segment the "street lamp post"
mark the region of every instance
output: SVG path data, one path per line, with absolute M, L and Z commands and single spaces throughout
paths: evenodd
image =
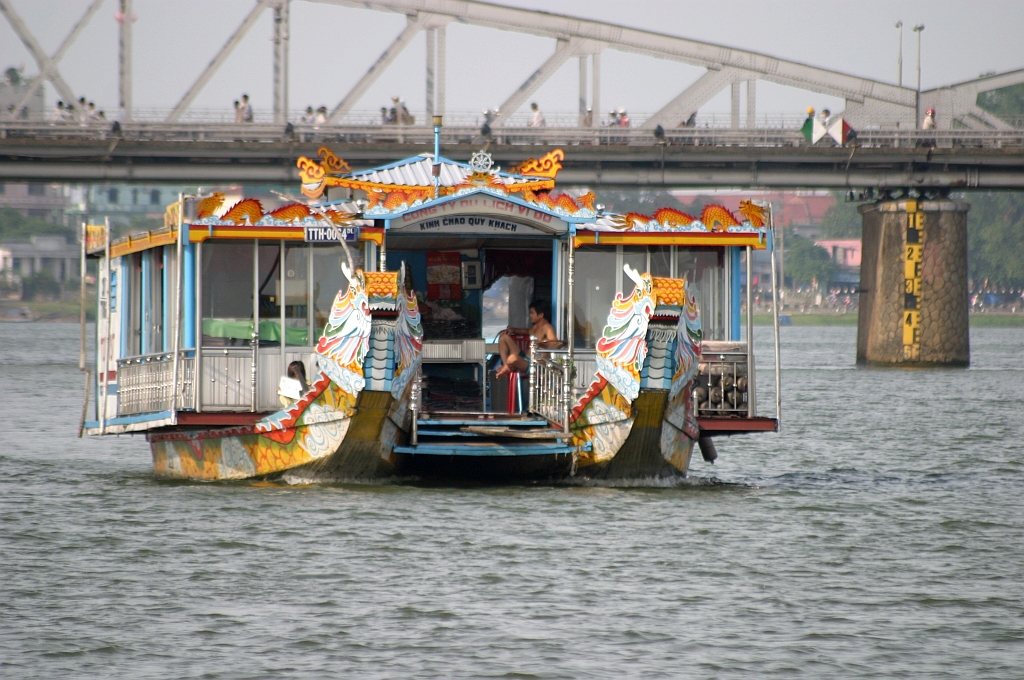
M 914 26 L 912 30 L 917 34 L 917 70 L 916 87 L 915 110 L 915 128 L 920 127 L 920 114 L 919 110 L 920 106 L 921 78 L 921 34 L 925 27 L 922 23 Z
M 901 19 L 895 24 L 895 28 L 899 29 L 898 67 L 898 86 L 902 87 L 903 63 L 903 23 Z

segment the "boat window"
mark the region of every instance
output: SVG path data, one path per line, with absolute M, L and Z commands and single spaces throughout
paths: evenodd
M 310 346 L 308 323 L 309 297 L 308 285 L 309 261 L 310 246 L 303 245 L 293 245 L 287 244 L 285 252 L 285 264 L 283 269 L 285 284 L 284 293 L 286 336 L 287 346 Z
M 281 342 L 280 301 L 281 241 L 270 241 L 260 240 L 258 244 L 258 254 L 259 310 L 260 323 L 259 332 L 259 345 L 264 346 L 279 346 Z
M 312 294 L 314 322 L 314 342 L 321 334 L 329 316 L 334 299 L 339 291 L 348 291 L 348 282 L 341 269 L 341 262 L 347 262 L 344 246 L 330 246 L 312 248 L 313 266 L 313 285 Z M 360 249 L 350 248 L 355 268 L 363 268 L 363 255 Z
M 672 247 L 666 246 L 650 246 L 649 253 L 650 262 L 648 270 L 653 277 L 672 277 L 672 272 L 671 262 L 672 258 Z
M 164 248 L 160 247 L 143 252 L 143 257 L 146 261 L 146 265 L 143 269 L 143 274 L 146 278 L 146 289 L 148 296 L 144 303 L 144 316 L 142 334 L 144 342 L 142 353 L 149 354 L 163 351 L 163 333 L 164 279 L 163 275 L 164 257 Z
M 141 342 L 143 309 L 142 280 L 142 264 L 143 252 L 137 252 L 128 256 L 129 265 L 128 272 L 128 298 L 127 335 L 125 339 L 127 352 L 126 356 L 137 356 L 143 353 Z
M 726 314 L 727 294 L 724 248 L 677 248 L 677 278 L 685 275 L 691 288 L 698 301 L 704 340 L 726 340 Z
M 647 252 L 647 246 L 627 246 L 622 248 L 622 265 L 628 265 L 640 273 L 649 272 Z M 628 292 L 632 291 L 634 284 L 624 272 L 622 266 L 618 266 L 618 272 L 620 277 L 616 290 Z
M 617 267 L 618 254 L 617 249 L 603 248 L 582 248 L 575 253 L 574 317 L 575 321 L 574 336 L 574 344 L 579 347 L 593 348 L 601 336 L 616 290 L 617 272 L 621 272 L 621 267 Z
M 202 246 L 202 329 L 204 346 L 247 345 L 251 339 L 253 312 L 253 241 L 208 242 Z
M 505 276 L 494 282 L 492 286 L 483 292 L 482 299 L 483 314 L 482 319 L 482 333 L 484 338 L 489 340 L 495 338 L 497 334 L 509 326 L 509 285 L 510 277 Z

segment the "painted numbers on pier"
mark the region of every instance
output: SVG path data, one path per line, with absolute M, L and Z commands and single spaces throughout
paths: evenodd
M 904 305 L 902 331 L 904 358 L 908 360 L 918 360 L 920 355 L 921 330 L 920 326 L 921 320 L 922 267 L 924 232 L 924 213 L 919 211 L 916 201 L 907 201 L 907 209 L 904 253 L 905 257 L 904 280 Z

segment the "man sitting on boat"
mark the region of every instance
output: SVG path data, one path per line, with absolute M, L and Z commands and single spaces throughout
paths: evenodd
M 514 335 L 528 335 L 536 338 L 538 348 L 545 349 L 555 349 L 560 347 L 564 344 L 558 339 L 553 327 L 547 317 L 547 306 L 539 301 L 533 301 L 529 307 L 529 319 L 532 325 L 530 329 L 507 328 L 499 334 L 499 351 L 502 362 L 494 375 L 498 378 L 504 377 L 514 372 L 523 373 L 527 372 L 529 364 L 529 356 L 525 355 L 514 339 Z

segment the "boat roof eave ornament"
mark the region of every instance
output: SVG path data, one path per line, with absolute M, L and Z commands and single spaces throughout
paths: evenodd
M 476 206 L 467 205 L 461 210 L 458 204 L 465 204 L 468 198 L 485 197 L 497 202 L 504 202 L 515 206 L 523 211 L 533 211 L 556 218 L 568 224 L 591 224 L 597 220 L 599 213 L 589 204 L 589 200 L 584 203 L 567 195 L 558 196 L 556 200 L 543 200 L 534 196 L 535 200 L 528 200 L 528 196 L 518 193 L 508 193 L 496 188 L 485 186 L 465 187 L 457 192 L 445 196 L 421 198 L 417 197 L 392 208 L 377 203 L 363 211 L 363 216 L 367 219 L 382 220 L 399 220 L 411 214 L 440 208 L 455 203 L 455 207 L 445 212 L 467 214 L 473 213 Z
M 315 199 L 321 197 L 329 186 L 365 191 L 369 194 L 404 192 L 427 193 L 434 196 L 453 193 L 468 185 L 485 184 L 513 193 L 525 191 L 537 192 L 553 190 L 557 173 L 561 169 L 565 154 L 561 149 L 554 149 L 538 159 L 528 159 L 506 172 L 494 166 L 492 157 L 485 151 L 476 152 L 468 164 L 440 156 L 425 153 L 381 166 L 351 173 L 348 163 L 338 157 L 325 146 L 318 150 L 319 162 L 303 156 L 297 159 L 302 191 L 305 196 Z
M 767 210 L 751 201 L 740 201 L 739 210 L 735 214 L 723 206 L 715 204 L 705 206 L 698 218 L 674 208 L 659 208 L 650 215 L 632 212 L 623 214 L 607 213 L 600 215 L 592 224 L 585 227 L 574 238 L 574 245 L 683 245 L 706 246 L 748 246 L 754 249 L 766 249 L 768 239 Z

